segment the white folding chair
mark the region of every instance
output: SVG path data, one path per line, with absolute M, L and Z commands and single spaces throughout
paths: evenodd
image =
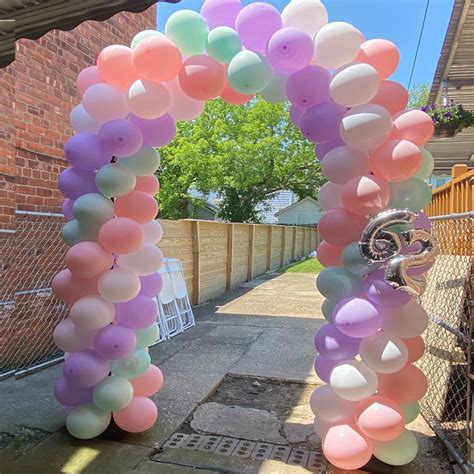
M 170 259 L 168 262 L 168 267 L 174 292 L 176 304 L 177 305 L 183 329 L 187 329 L 191 327 L 195 326 L 195 319 L 189 298 L 184 276 L 182 262 L 177 259 Z

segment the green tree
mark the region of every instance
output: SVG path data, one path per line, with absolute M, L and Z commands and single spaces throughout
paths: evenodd
M 291 189 L 301 198 L 308 196 L 317 196 L 319 188 L 325 181 L 321 173 L 319 163 L 315 157 L 314 145 L 307 141 L 289 119 L 288 104 L 271 104 L 261 99 L 255 99 L 246 105 L 234 106 L 219 100 L 210 102 L 201 116 L 195 121 L 179 123 L 177 137 L 173 143 L 161 150 L 162 161 L 160 202 L 163 216 L 170 218 L 180 218 L 189 217 L 189 202 L 199 206 L 199 200 L 193 199 L 188 192 L 192 189 L 204 193 L 217 192 L 221 196 L 220 217 L 231 222 L 258 222 L 257 206 L 282 189 Z
M 418 84 L 414 86 L 409 92 L 410 96 L 409 100 L 408 109 L 420 109 L 428 104 L 431 87 L 428 83 L 421 83 L 423 84 Z

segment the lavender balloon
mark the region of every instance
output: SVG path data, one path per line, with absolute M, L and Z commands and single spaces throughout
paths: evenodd
M 107 377 L 110 371 L 110 363 L 98 355 L 95 351 L 89 350 L 74 353 L 65 360 L 63 371 L 65 379 L 72 385 L 82 388 L 92 387 Z
M 59 188 L 62 194 L 67 198 L 74 200 L 85 194 L 92 193 L 97 193 L 98 189 L 95 182 L 95 172 L 93 171 L 73 168 L 68 168 L 62 172 L 59 178 Z
M 116 321 L 122 325 L 132 329 L 144 329 L 150 326 L 157 319 L 158 311 L 158 306 L 155 299 L 151 297 L 139 295 L 134 299 L 125 303 L 116 305 Z M 142 282 L 142 292 L 143 290 L 143 280 Z
M 300 126 L 301 119 L 303 115 L 305 110 L 301 108 L 294 104 L 293 103 L 290 109 L 290 118 L 294 125 L 298 127 Z
M 408 303 L 412 298 L 412 296 L 406 292 L 394 289 L 390 284 L 385 281 L 384 276 L 384 270 L 380 270 L 370 274 L 363 283 L 363 289 L 369 301 L 381 308 L 386 308 L 388 309 L 401 307 Z
M 166 114 L 161 117 L 153 120 L 149 120 L 134 116 L 131 117 L 132 122 L 138 126 L 142 134 L 144 144 L 154 147 L 163 147 L 171 143 L 176 136 L 177 129 L 175 120 L 168 114 Z
M 307 139 L 315 143 L 322 142 L 327 142 L 339 139 L 339 132 L 338 127 L 347 110 L 347 109 L 332 102 L 327 102 L 308 109 L 303 116 L 300 123 L 300 127 L 303 134 Z
M 65 145 L 65 154 L 66 158 L 71 165 L 78 169 L 87 170 L 96 170 L 100 168 L 111 161 L 112 157 L 111 153 L 107 152 L 98 136 L 90 133 L 79 133 L 68 140 Z
M 341 362 L 342 361 L 353 358 L 359 351 L 360 339 L 350 337 L 342 332 L 333 324 L 327 324 L 319 330 L 315 337 L 315 346 L 317 351 L 324 357 L 329 360 Z
M 206 0 L 201 9 L 200 14 L 206 19 L 210 29 L 213 29 L 220 26 L 226 26 L 234 28 L 236 19 L 243 7 L 240 0 Z
M 143 146 L 143 138 L 139 127 L 134 123 L 125 119 L 119 119 L 107 122 L 99 129 L 99 137 L 105 149 L 114 156 L 121 157 L 127 157 L 136 153 Z
M 261 2 L 256 2 L 245 7 L 241 10 L 236 19 L 235 27 L 246 49 L 260 53 L 265 53 L 267 44 L 274 33 L 282 27 L 282 19 L 277 9 L 271 5 Z
M 315 360 L 314 365 L 314 369 L 318 377 L 324 382 L 329 383 L 330 377 L 331 372 L 338 363 L 339 365 L 339 361 L 334 360 L 330 360 L 325 357 L 321 355 L 318 355 Z
M 322 67 L 317 65 L 310 65 L 291 75 L 287 81 L 286 90 L 288 98 L 292 103 L 303 109 L 307 109 L 330 100 L 329 91 L 329 86 L 331 79 L 331 75 L 329 71 Z
M 266 53 L 267 58 L 274 70 L 283 74 L 292 74 L 308 66 L 313 57 L 314 51 L 314 44 L 312 38 L 306 33 L 298 28 L 292 27 L 288 27 L 275 32 L 268 43 Z
M 316 150 L 317 158 L 321 161 L 322 161 L 327 153 L 332 150 L 338 147 L 347 145 L 345 143 L 339 135 L 336 139 L 326 142 L 318 143 L 316 146 Z
M 75 217 L 73 213 L 73 206 L 75 201 L 71 199 L 67 198 L 63 203 L 62 208 L 64 216 L 65 217 L 67 221 L 71 221 L 75 219 Z
M 110 325 L 98 331 L 94 339 L 94 347 L 98 354 L 105 359 L 114 360 L 122 359 L 130 355 L 135 350 L 136 338 L 134 331 L 124 326 L 117 324 L 113 325 Z
M 63 377 L 61 377 L 55 381 L 54 388 L 54 393 L 55 397 L 61 404 L 65 406 L 72 407 L 90 402 L 92 400 L 92 396 L 93 388 L 81 388 L 74 386 Z
M 362 338 L 370 336 L 376 333 L 381 326 L 382 320 L 382 316 L 378 309 L 369 301 L 362 298 L 352 297 L 343 300 L 335 307 L 333 321 L 338 329 L 347 336 L 355 338 Z
M 140 295 L 145 296 L 152 298 L 156 297 L 161 291 L 163 286 L 163 281 L 162 276 L 158 273 L 156 273 L 148 276 L 140 277 L 141 285 Z

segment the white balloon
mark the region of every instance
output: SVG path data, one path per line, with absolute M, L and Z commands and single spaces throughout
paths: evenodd
M 375 372 L 359 361 L 348 361 L 337 365 L 330 374 L 330 383 L 331 387 L 338 396 L 346 400 L 353 401 L 360 401 L 375 394 L 378 386 L 378 378 Z
M 98 120 L 105 122 L 117 119 L 124 119 L 129 115 L 129 111 L 126 93 L 108 84 L 102 83 L 98 83 L 89 87 L 83 94 L 83 105 L 88 114 Z
M 329 151 L 325 156 L 321 164 L 322 171 L 329 181 L 337 185 L 343 185 L 356 176 L 362 176 L 368 174 L 369 170 L 368 162 L 370 157 L 366 151 L 345 146 L 341 146 Z
M 413 338 L 419 336 L 428 328 L 429 318 L 427 313 L 422 306 L 413 299 L 407 304 L 399 308 L 385 309 L 383 311 L 382 330 L 388 334 L 404 339 Z
M 360 356 L 362 360 L 368 367 L 377 372 L 386 374 L 398 372 L 408 363 L 408 349 L 402 340 L 394 336 L 391 336 L 382 330 L 374 335 L 363 339 L 360 346 Z
M 117 260 L 118 265 L 122 268 L 130 270 L 141 276 L 147 276 L 157 272 L 162 265 L 163 259 L 163 255 L 160 249 L 153 244 L 149 244 L 147 243 L 138 248 L 137 250 L 131 253 L 120 255 Z
M 166 84 L 171 96 L 171 106 L 168 112 L 175 120 L 193 120 L 199 117 L 204 110 L 206 103 L 205 101 L 199 101 L 192 98 L 183 92 L 179 84 L 178 79 L 173 80 L 166 83 Z
M 77 133 L 88 133 L 97 134 L 100 128 L 103 124 L 103 122 L 94 118 L 86 112 L 82 104 L 79 104 L 73 108 L 70 114 L 70 121 L 73 128 Z
M 144 231 L 145 237 L 145 243 L 156 244 L 161 240 L 163 234 L 163 230 L 161 224 L 156 220 L 154 220 L 142 226 Z
M 332 80 L 330 86 L 330 94 L 334 102 L 345 107 L 353 107 L 370 102 L 378 93 L 380 86 L 381 80 L 375 68 L 368 64 L 362 63 L 358 63 L 347 66 L 339 70 Z
M 265 100 L 271 103 L 282 103 L 288 100 L 286 92 L 286 85 L 289 76 L 287 75 L 278 74 L 274 73 L 270 82 L 260 94 Z
M 326 423 L 333 425 L 344 424 L 353 418 L 356 402 L 345 400 L 338 396 L 329 385 L 325 385 L 316 389 L 313 393 L 310 400 L 310 406 L 317 419 L 321 420 Z
M 102 297 L 114 303 L 123 303 L 132 300 L 140 293 L 141 283 L 139 276 L 135 272 L 125 269 L 117 268 L 108 271 L 102 275 L 98 282 L 98 291 Z
M 144 119 L 151 120 L 159 118 L 169 111 L 171 104 L 171 96 L 169 91 L 165 86 L 160 83 L 143 79 L 134 82 L 130 87 L 128 93 L 128 103 L 130 111 L 135 115 Z
M 348 111 L 343 118 L 340 125 L 340 133 L 342 138 L 348 145 L 367 150 L 375 148 L 383 144 L 391 134 L 393 126 L 392 118 L 389 112 L 383 107 L 373 104 L 365 104 L 353 108 Z
M 341 198 L 343 187 L 330 182 L 328 182 L 321 187 L 319 191 L 318 199 L 318 203 L 322 210 L 329 211 L 338 207 L 342 207 Z
M 304 31 L 313 38 L 322 27 L 328 23 L 328 14 L 326 9 L 322 3 L 317 0 L 293 0 L 293 2 L 287 5 L 282 12 L 283 27 L 297 27 Z

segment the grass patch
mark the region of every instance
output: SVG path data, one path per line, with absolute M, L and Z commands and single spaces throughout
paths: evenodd
M 314 257 L 310 257 L 303 261 L 292 264 L 282 268 L 278 271 L 281 273 L 319 273 L 325 268 L 321 264 L 318 259 Z

